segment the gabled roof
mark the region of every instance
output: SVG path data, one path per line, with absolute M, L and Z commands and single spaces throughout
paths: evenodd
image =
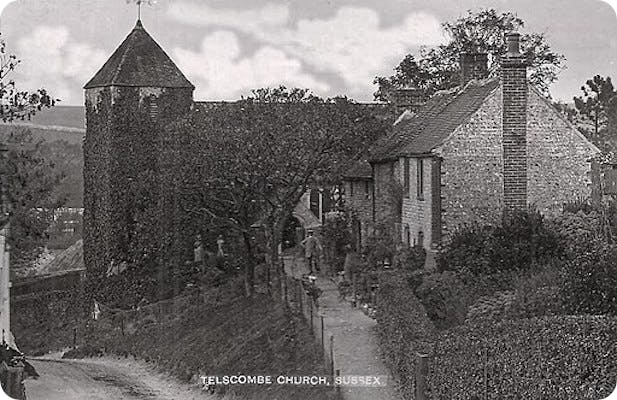
M 402 156 L 419 155 L 427 154 L 442 143 L 456 128 L 466 122 L 471 115 L 476 112 L 485 100 L 499 85 L 499 79 L 494 78 L 478 81 L 472 80 L 462 89 L 458 88 L 447 91 L 437 92 L 413 117 L 401 118 L 395 126 L 391 135 L 377 142 L 370 152 L 369 161 L 376 162 L 392 160 Z
M 133 30 L 116 50 L 104 65 L 84 87 L 86 89 L 111 86 L 148 87 L 181 88 L 195 88 L 182 73 L 166 53 L 145 30 L 140 20 L 138 20 Z

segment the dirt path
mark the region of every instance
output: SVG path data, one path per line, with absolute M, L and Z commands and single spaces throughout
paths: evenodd
M 345 400 L 399 400 L 403 398 L 396 391 L 394 382 L 389 371 L 383 362 L 379 351 L 376 321 L 366 316 L 361 310 L 354 308 L 347 302 L 340 301 L 336 284 L 327 277 L 318 277 L 317 285 L 324 291 L 319 299 L 320 311 L 324 316 L 324 329 L 326 337 L 333 334 L 334 340 L 334 351 L 335 369 L 340 369 L 341 375 L 382 376 L 386 377 L 387 383 L 385 387 L 344 387 L 341 391 Z M 287 255 L 284 259 L 286 272 L 291 276 L 299 277 L 308 270 L 303 259 Z
M 26 392 L 28 400 L 105 400 L 109 399 L 126 400 L 192 400 L 212 398 L 195 386 L 181 384 L 155 371 L 144 363 L 133 360 L 108 358 L 79 360 L 65 360 L 54 358 L 31 358 L 30 360 L 40 375 L 38 379 L 34 380 L 30 379 L 26 380 Z

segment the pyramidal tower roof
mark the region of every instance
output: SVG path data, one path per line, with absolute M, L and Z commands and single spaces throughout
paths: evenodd
M 138 20 L 136 26 L 97 73 L 84 87 L 86 89 L 111 86 L 180 88 L 195 88 L 165 52 L 148 33 L 144 28 L 140 20 Z

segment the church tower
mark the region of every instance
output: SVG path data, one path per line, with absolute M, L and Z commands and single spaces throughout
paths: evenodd
M 179 148 L 177 135 L 167 128 L 188 113 L 193 103 L 193 86 L 164 51 L 147 32 L 139 19 L 135 27 L 103 66 L 85 86 L 86 132 L 84 143 L 84 258 L 89 278 L 100 281 L 103 276 L 109 276 L 122 269 L 124 261 L 140 260 L 145 264 L 161 263 L 159 246 L 173 227 L 175 181 L 174 166 L 178 161 Z

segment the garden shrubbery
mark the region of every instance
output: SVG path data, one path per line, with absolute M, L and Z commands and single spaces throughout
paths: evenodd
M 573 314 L 608 314 L 617 315 L 617 245 L 603 242 L 594 242 L 587 250 L 568 262 L 564 270 L 563 282 L 561 292 L 566 311 Z
M 428 315 L 438 329 L 446 329 L 460 324 L 464 322 L 467 313 L 468 303 L 468 297 L 465 287 L 455 274 L 449 271 L 444 271 L 446 272 L 427 275 L 419 286 L 415 292 L 426 310 Z
M 439 265 L 442 270 L 449 270 L 464 275 L 490 275 L 496 273 L 502 273 L 526 271 L 533 265 L 545 262 L 559 256 L 560 244 L 558 235 L 545 224 L 543 216 L 536 211 L 513 213 L 503 219 L 503 224 L 496 226 L 481 226 L 469 225 L 458 230 L 453 236 L 439 259 Z
M 348 213 L 341 211 L 327 213 L 321 232 L 323 239 L 326 261 L 331 266 L 334 271 L 339 271 L 343 269 L 346 252 L 346 247 L 351 244 L 351 235 L 349 227 Z

